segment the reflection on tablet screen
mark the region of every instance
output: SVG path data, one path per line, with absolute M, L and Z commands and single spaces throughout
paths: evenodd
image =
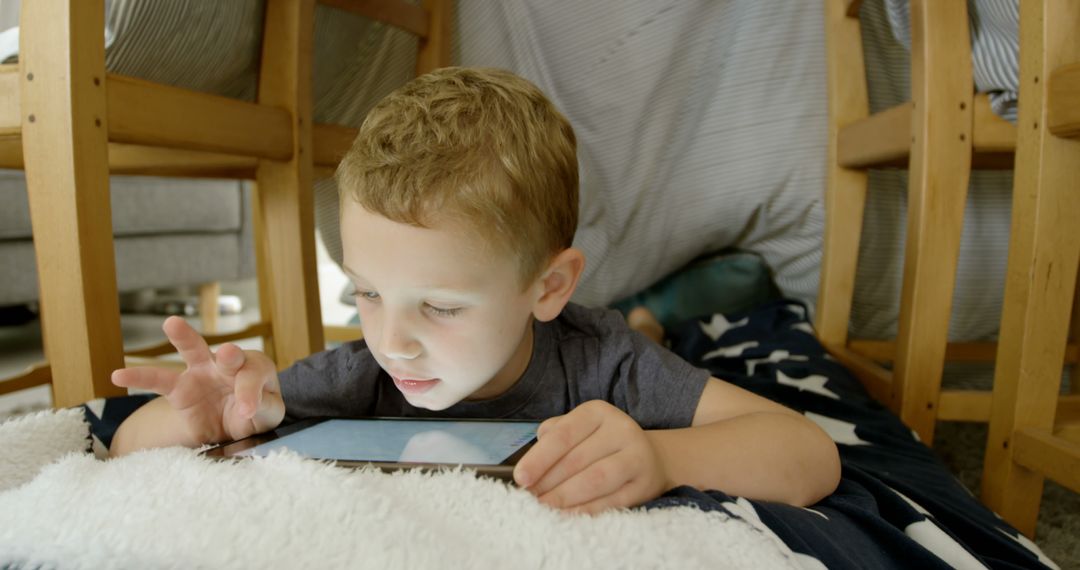
M 307 457 L 319 459 L 413 463 L 440 463 L 486 465 L 497 465 L 533 439 L 539 424 L 531 422 L 504 422 L 434 421 L 335 419 L 327 421 L 238 453 L 244 455 L 267 456 L 271 451 L 287 448 Z

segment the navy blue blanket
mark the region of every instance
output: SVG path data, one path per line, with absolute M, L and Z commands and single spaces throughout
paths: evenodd
M 645 506 L 651 508 L 691 504 L 707 510 L 720 509 L 765 526 L 798 555 L 806 567 L 850 568 L 947 568 L 952 567 L 1045 568 L 1050 561 L 1028 540 L 977 501 L 922 442 L 896 416 L 874 401 L 844 367 L 830 357 L 815 338 L 802 303 L 780 300 L 744 313 L 723 315 L 688 322 L 667 332 L 671 349 L 695 365 L 709 370 L 716 376 L 803 413 L 827 431 L 838 444 L 844 471 L 838 491 L 809 509 L 731 497 L 721 492 L 678 488 Z

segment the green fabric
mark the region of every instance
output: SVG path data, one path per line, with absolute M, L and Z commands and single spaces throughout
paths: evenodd
M 711 314 L 736 312 L 748 309 L 780 296 L 778 289 L 773 282 L 768 268 L 759 256 L 745 252 L 725 252 L 712 257 L 697 260 L 653 285 L 644 291 L 633 296 L 616 302 L 612 307 L 626 314 L 636 306 L 646 306 L 664 327 L 668 328 L 689 319 Z

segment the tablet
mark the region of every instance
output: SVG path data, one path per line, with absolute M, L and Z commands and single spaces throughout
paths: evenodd
M 517 462 L 535 442 L 539 422 L 511 420 L 400 418 L 378 418 L 346 419 L 312 418 L 239 441 L 212 448 L 206 452 L 207 456 L 220 459 L 267 455 L 275 450 L 288 449 L 309 458 L 335 461 L 339 466 L 356 468 L 371 465 L 386 471 L 414 468 L 434 469 L 460 466 L 475 469 L 478 473 L 509 480 Z

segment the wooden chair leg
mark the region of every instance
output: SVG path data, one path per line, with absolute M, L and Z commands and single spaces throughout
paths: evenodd
M 1070 315 L 1066 309 L 1075 295 L 1077 267 L 1080 256 L 1080 235 L 1074 227 L 1080 216 L 1080 141 L 1054 137 L 1046 128 L 1047 72 L 1066 62 L 1080 60 L 1080 44 L 1075 37 L 1075 24 L 1080 18 L 1080 6 L 1070 2 L 1047 0 L 1020 3 L 1021 87 L 1010 245 L 991 414 L 981 490 L 983 501 L 1026 535 L 1033 537 L 1043 488 L 1043 476 L 1016 463 L 1016 431 L 1032 428 L 1048 434 L 1053 428 Z M 1048 4 L 1072 14 L 1049 16 L 1045 11 Z
M 451 0 L 423 0 L 423 8 L 428 14 L 428 30 L 427 37 L 421 39 L 418 49 L 416 68 L 416 74 L 421 75 L 451 64 L 451 38 L 453 13 Z
M 203 333 L 216 333 L 218 329 L 218 324 L 219 306 L 221 287 L 219 282 L 213 282 L 200 285 L 199 292 L 199 311 L 202 328 Z
M 1070 336 L 1074 343 L 1080 344 L 1080 280 L 1078 280 L 1074 295 L 1073 304 L 1073 308 L 1070 327 L 1071 331 Z M 1076 395 L 1080 395 L 1080 358 L 1076 363 L 1074 363 L 1069 372 L 1069 393 Z
M 911 4 L 912 19 L 912 149 L 909 168 L 907 238 L 896 358 L 893 371 L 893 382 L 901 419 L 929 445 L 933 439 L 941 378 L 944 364 L 963 217 L 971 166 L 973 121 L 972 117 L 973 85 L 966 0 L 913 0 Z
M 324 348 L 317 278 L 313 203 L 311 59 L 315 0 L 268 0 L 266 4 L 258 103 L 287 108 L 293 115 L 293 157 L 287 161 L 260 159 L 256 171 L 257 193 L 257 211 L 262 229 L 260 239 L 264 241 L 268 272 L 274 281 L 269 293 L 269 315 L 264 315 L 272 324 L 275 357 L 279 367 L 286 367 L 295 361 Z
M 847 342 L 857 262 L 869 178 L 865 171 L 842 168 L 837 163 L 838 134 L 841 127 L 869 116 L 869 106 L 861 33 L 858 17 L 848 17 L 844 0 L 826 0 L 826 33 L 828 76 L 829 138 L 826 196 L 826 223 L 815 325 L 819 340 L 826 346 L 843 347 Z
M 271 277 L 270 264 L 268 257 L 267 239 L 265 235 L 266 230 L 263 225 L 260 214 L 261 208 L 257 182 L 253 184 L 252 196 L 254 251 L 255 255 L 259 305 L 261 321 L 270 323 L 269 334 L 262 336 L 263 350 L 271 360 L 277 362 L 273 339 L 273 324 L 272 317 L 273 281 Z
M 95 398 L 125 393 L 110 383 L 111 371 L 124 366 L 112 232 L 107 150 L 108 136 L 103 38 L 104 0 L 36 0 L 22 3 L 20 46 L 20 70 L 23 150 L 43 315 L 44 340 L 52 370 L 53 405 L 59 407 L 75 405 Z

